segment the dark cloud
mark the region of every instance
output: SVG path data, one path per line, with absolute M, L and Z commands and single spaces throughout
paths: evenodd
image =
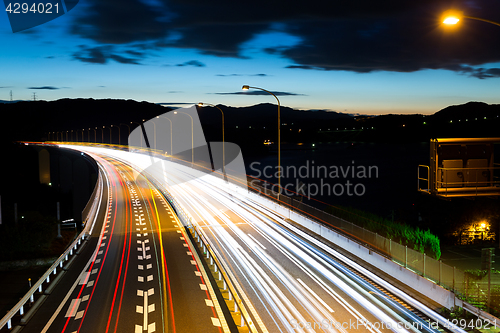
M 466 19 L 454 29 L 450 30 L 439 25 L 439 15 L 446 9 L 459 8 L 471 16 L 476 16 L 495 21 L 500 21 L 500 2 L 495 0 L 423 0 L 417 1 L 383 0 L 335 1 L 311 0 L 305 4 L 297 0 L 283 1 L 254 0 L 251 4 L 224 0 L 211 1 L 201 0 L 159 0 L 152 2 L 141 0 L 88 0 L 89 10 L 80 15 L 73 27 L 73 33 L 102 44 L 126 44 L 144 52 L 169 47 L 197 49 L 200 53 L 223 57 L 243 57 L 242 46 L 260 33 L 280 31 L 296 37 L 300 40 L 296 45 L 285 47 L 276 41 L 277 47 L 266 48 L 265 52 L 287 58 L 293 62 L 289 69 L 328 70 L 338 70 L 365 73 L 376 71 L 410 72 L 425 69 L 449 69 L 483 79 L 498 76 L 495 69 L 469 71 L 459 66 L 476 66 L 500 61 L 500 29 L 490 24 Z M 137 63 L 136 59 L 106 55 L 103 50 L 97 48 L 74 56 L 78 60 L 95 63 L 105 63 L 109 59 L 125 63 Z M 126 52 L 134 58 L 143 58 L 143 54 Z
M 106 64 L 110 59 L 123 64 L 140 64 L 137 59 L 124 57 L 115 53 L 112 46 L 101 46 L 97 47 L 89 48 L 85 46 L 80 46 L 80 51 L 74 53 L 73 56 L 74 59 L 84 62 L 96 64 Z
M 218 74 L 215 76 L 224 77 L 233 77 L 248 76 L 265 77 L 270 76 L 267 74 L 259 73 L 261 74 Z
M 214 94 L 223 95 L 270 95 L 267 92 L 259 90 L 249 90 L 248 91 L 230 92 L 226 92 L 216 93 Z M 306 95 L 302 94 L 288 92 L 272 91 L 273 94 L 277 96 L 304 96 Z
M 466 75 L 467 75 L 481 79 L 500 77 L 500 68 L 474 68 L 470 66 L 464 65 L 459 65 L 455 66 L 452 66 L 448 68 L 446 68 Z
M 83 15 L 78 16 L 72 28 L 72 33 L 104 44 L 121 44 L 159 39 L 166 37 L 167 33 L 167 25 L 165 21 L 165 16 L 167 9 L 160 11 L 147 5 L 143 1 L 137 0 L 87 0 L 88 7 Z
M 28 87 L 28 89 L 45 90 L 55 90 L 62 89 L 57 87 L 51 86 L 41 86 L 39 87 Z
M 189 66 L 199 67 L 203 67 L 207 66 L 203 63 L 199 61 L 195 60 L 191 60 L 183 63 L 175 65 L 178 66 Z

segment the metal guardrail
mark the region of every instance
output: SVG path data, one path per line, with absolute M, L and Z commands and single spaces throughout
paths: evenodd
M 88 231 L 91 223 L 88 223 L 89 219 L 95 215 L 99 201 L 101 200 L 103 191 L 103 179 L 100 171 L 96 185 L 87 205 L 88 207 L 87 215 L 84 216 L 85 226 L 80 234 L 75 239 L 73 242 L 66 250 L 52 265 L 45 273 L 31 288 L 25 295 L 0 321 L 0 330 L 7 326 L 8 330 L 12 328 L 12 318 L 18 314 L 22 316 L 25 314 L 25 306 L 29 301 L 32 305 L 35 301 L 35 295 L 37 292 L 40 294 L 51 286 L 51 276 L 57 274 L 58 270 L 64 270 L 63 263 L 68 261 L 74 254 L 79 246 L 83 245 L 88 235 Z

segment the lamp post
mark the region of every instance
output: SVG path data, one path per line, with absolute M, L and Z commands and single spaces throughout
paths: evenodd
M 114 125 L 111 125 L 110 128 L 110 144 L 111 142 L 111 127 L 115 127 L 118 128 L 119 134 L 119 145 L 121 145 L 121 130 L 119 124 L 118 126 Z
M 180 113 L 185 114 L 191 118 L 191 127 L 192 131 L 191 135 L 192 139 L 192 165 L 194 162 L 194 141 L 193 118 L 188 114 L 184 112 L 180 111 L 179 112 Z M 178 112 L 178 111 L 174 111 L 174 115 L 176 115 Z
M 140 129 L 141 146 L 142 149 L 143 143 L 143 136 L 142 131 L 141 124 L 136 122 L 131 121 L 130 124 L 133 124 L 134 123 L 138 125 Z M 130 135 L 130 128 L 129 130 L 129 137 Z
M 205 105 L 206 105 L 217 108 L 221 113 L 222 115 L 222 133 L 223 151 L 223 173 L 225 178 L 226 178 L 225 165 L 225 139 L 224 126 L 225 128 L 224 121 L 224 114 L 222 110 L 217 106 L 212 104 L 199 102 L 198 105 L 201 107 Z
M 243 85 L 242 89 L 244 90 L 255 89 L 261 90 L 266 92 L 272 95 L 277 100 L 278 106 L 278 188 L 279 186 L 278 193 L 278 201 L 280 196 L 281 190 L 281 164 L 280 143 L 280 129 L 281 125 L 280 114 L 280 102 L 276 95 L 271 92 L 267 90 L 262 88 L 249 86 L 247 85 Z
M 172 139 L 173 135 L 172 132 L 173 134 L 172 130 L 173 132 L 172 126 L 172 122 L 168 117 L 162 116 L 160 117 L 163 118 L 169 121 L 170 123 L 170 144 L 171 148 L 170 153 L 171 157 L 173 154 L 173 150 Z M 156 117 L 159 118 L 159 116 Z
M 481 18 L 464 15 L 462 11 L 458 11 L 450 10 L 445 12 L 443 16 L 444 18 L 442 22 L 443 23 L 449 25 L 454 25 L 458 23 L 461 19 L 471 19 L 485 22 L 499 26 L 500 26 L 500 23 L 493 21 Z
M 119 127 L 122 125 L 127 126 L 128 130 L 128 136 L 130 136 L 130 126 L 126 124 L 121 123 L 120 122 Z M 120 138 L 119 141 L 120 143 Z
M 94 130 L 94 143 L 96 143 L 96 129 L 92 129 Z M 89 133 L 91 129 L 92 128 L 89 128 Z

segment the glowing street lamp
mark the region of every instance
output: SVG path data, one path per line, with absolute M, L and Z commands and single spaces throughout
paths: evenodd
M 160 117 L 169 121 L 170 125 L 170 144 L 171 148 L 170 153 L 171 157 L 173 154 L 172 146 L 173 148 L 172 141 L 172 129 L 173 131 L 172 126 L 172 122 L 168 117 L 164 116 L 158 116 L 155 118 L 160 118 Z
M 499 26 L 500 26 L 500 23 L 493 21 L 481 18 L 464 15 L 462 11 L 448 10 L 450 11 L 446 11 L 443 15 L 443 19 L 442 23 L 449 25 L 456 25 L 460 20 L 465 19 L 471 19 L 485 22 Z
M 256 89 L 264 91 L 274 96 L 278 103 L 278 188 L 279 186 L 278 195 L 278 201 L 280 196 L 281 190 L 281 169 L 280 156 L 281 158 L 280 149 L 280 129 L 281 125 L 280 114 L 280 102 L 276 95 L 269 91 L 262 88 L 254 87 L 246 85 L 243 85 L 242 90 Z
M 206 105 L 217 108 L 221 113 L 222 115 L 222 133 L 223 151 L 223 173 L 225 178 L 226 178 L 225 167 L 225 143 L 224 124 L 224 114 L 222 110 L 217 106 L 212 104 L 199 102 L 201 103 L 198 103 L 198 106 L 202 107 L 202 106 Z

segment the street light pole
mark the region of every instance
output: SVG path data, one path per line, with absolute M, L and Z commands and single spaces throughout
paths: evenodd
M 277 100 L 278 106 L 278 188 L 279 186 L 278 193 L 278 199 L 279 201 L 281 190 L 281 163 L 280 142 L 280 129 L 281 125 L 280 114 L 280 102 L 276 95 L 273 93 L 267 90 L 262 88 L 249 86 L 247 85 L 243 85 L 242 89 L 244 90 L 255 89 L 261 90 L 266 92 L 272 95 Z
M 226 177 L 225 166 L 225 139 L 224 126 L 225 128 L 224 121 L 224 114 L 222 110 L 217 106 L 212 104 L 199 102 L 198 104 L 201 108 L 204 104 L 205 105 L 211 106 L 216 108 L 221 112 L 222 116 L 222 129 L 223 155 L 223 173 L 225 178 L 228 178 Z
M 172 141 L 172 136 L 173 138 L 172 131 L 172 122 L 168 117 L 162 116 L 157 116 L 158 119 L 160 117 L 165 119 L 169 121 L 170 123 L 170 142 L 171 148 L 170 153 L 171 157 L 173 153 L 172 146 L 173 148 Z
M 141 144 L 141 149 L 143 145 L 143 135 L 142 131 L 141 124 L 140 124 L 136 122 L 131 121 L 130 123 L 132 124 L 133 123 L 137 124 L 138 125 L 139 125 L 140 132 Z M 130 129 L 129 131 L 129 137 L 130 135 Z
M 120 123 L 119 126 L 123 125 L 126 126 L 127 126 L 128 130 L 128 136 L 130 136 L 130 126 L 126 124 Z M 119 141 L 120 143 L 120 138 Z
M 118 126 L 114 125 L 111 125 L 110 130 L 110 143 L 111 141 L 111 127 L 117 127 L 119 132 L 119 145 L 121 145 L 121 130 L 119 124 Z
M 191 125 L 192 129 L 191 133 L 192 139 L 192 165 L 194 162 L 194 141 L 193 118 L 188 114 L 184 112 L 180 111 L 179 112 L 188 116 L 191 118 Z M 178 112 L 179 111 L 174 111 L 174 114 L 177 114 Z

